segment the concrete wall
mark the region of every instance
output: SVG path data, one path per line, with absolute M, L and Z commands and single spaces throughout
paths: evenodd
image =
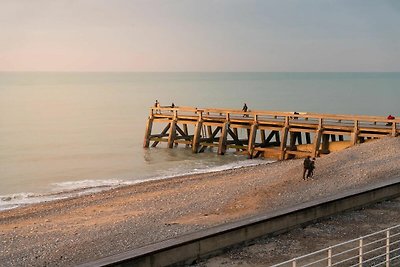
M 251 243 L 252 240 L 268 235 L 275 235 L 289 230 L 300 225 L 310 223 L 314 221 L 346 210 L 359 208 L 377 202 L 400 196 L 400 178 L 390 181 L 361 189 L 344 192 L 343 194 L 306 203 L 301 204 L 290 208 L 260 216 L 250 218 L 232 223 L 225 224 L 197 232 L 136 249 L 125 253 L 107 257 L 80 266 L 132 266 L 145 267 L 166 266 L 173 265 L 177 266 L 189 264 L 198 259 L 205 258 L 218 254 L 229 248 L 247 243 Z

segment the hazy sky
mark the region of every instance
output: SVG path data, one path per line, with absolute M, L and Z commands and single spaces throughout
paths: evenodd
M 4 0 L 0 0 L 0 70 L 57 71 L 400 71 L 400 0 L 209 0 Z

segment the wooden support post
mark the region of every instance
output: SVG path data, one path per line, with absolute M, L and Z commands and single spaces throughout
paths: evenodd
M 153 120 L 153 118 L 151 117 L 149 117 L 147 123 L 145 133 L 143 146 L 144 148 L 148 148 L 150 143 L 150 138 L 152 130 Z
M 218 155 L 224 155 L 226 150 L 227 132 L 228 132 L 229 122 L 225 122 L 222 127 L 221 132 L 221 134 L 219 140 L 218 151 Z
M 297 138 L 297 142 L 300 146 L 303 142 L 302 140 L 302 136 L 301 132 L 297 132 L 299 133 L 296 133 Z
M 356 120 L 354 122 L 354 128 L 352 133 L 351 134 L 351 144 L 354 145 L 356 144 L 358 140 L 359 128 L 359 122 L 360 121 Z
M 256 135 L 258 127 L 258 124 L 254 123 L 253 125 L 252 123 L 250 134 L 248 145 L 248 152 L 250 160 L 252 157 L 253 159 L 253 154 L 255 145 Z
M 325 154 L 329 154 L 330 150 L 329 152 L 329 139 L 330 135 L 326 134 L 323 134 L 322 137 L 322 146 L 321 153 Z
M 296 146 L 295 144 L 296 142 L 296 132 L 289 132 L 289 140 L 290 138 L 289 145 L 289 150 L 295 150 Z
M 315 134 L 314 143 L 314 147 L 312 152 L 312 156 L 315 157 L 317 157 L 319 155 L 320 143 L 321 143 L 322 127 L 323 121 L 321 117 L 319 120 L 319 125 L 317 130 Z
M 196 123 L 194 135 L 192 143 L 192 152 L 197 154 L 200 141 L 200 137 L 203 123 L 202 112 L 198 112 L 198 116 L 199 115 L 197 123 Z
M 299 133 L 294 132 L 290 132 L 289 137 L 289 149 L 292 150 L 296 150 L 296 140 Z
M 260 134 L 261 132 L 261 143 L 264 143 L 266 140 L 265 130 L 261 130 Z
M 280 160 L 284 160 L 285 159 L 286 147 L 287 140 L 288 136 L 289 128 L 289 116 L 285 117 L 285 125 L 282 129 L 281 132 L 282 138 L 281 136 L 280 149 L 280 154 L 279 158 Z
M 210 140 L 211 141 L 213 137 L 212 128 L 212 127 L 208 125 L 207 128 L 207 135 L 209 136 L 207 136 Z
M 237 128 L 233 128 L 234 135 L 236 136 L 238 140 L 240 139 L 238 135 L 238 129 Z M 236 148 L 236 152 L 240 151 L 240 149 L 238 148 Z
M 172 120 L 170 123 L 170 130 L 168 140 L 168 148 L 173 148 L 174 141 L 176 136 L 176 120 Z
M 188 136 L 188 128 L 187 124 L 183 124 L 183 130 L 186 136 Z M 189 145 L 190 144 L 186 144 L 185 147 L 188 147 Z
M 277 144 L 280 144 L 280 132 L 278 131 L 274 131 L 275 133 L 275 140 Z
M 306 140 L 306 144 L 311 144 L 311 136 L 309 132 L 306 132 L 305 135 Z
M 392 125 L 392 136 L 395 137 L 397 136 L 397 132 L 396 127 L 397 123 L 395 122 L 393 122 Z
M 319 155 L 319 151 L 321 139 L 322 131 L 321 129 L 318 129 L 315 134 L 314 141 L 314 145 L 313 149 L 312 154 L 313 157 L 317 157 Z

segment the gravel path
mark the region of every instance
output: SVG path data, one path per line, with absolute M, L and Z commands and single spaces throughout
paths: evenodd
M 302 160 L 291 160 L 251 167 L 214 173 L 186 176 L 157 181 L 152 181 L 76 198 L 33 205 L 12 210 L 0 212 L 0 263 L 5 266 L 70 266 L 121 252 L 155 242 L 223 223 L 276 210 L 296 204 L 336 194 L 346 189 L 351 189 L 367 184 L 371 184 L 400 176 L 400 138 L 388 138 L 361 145 L 317 159 L 314 180 L 302 181 Z

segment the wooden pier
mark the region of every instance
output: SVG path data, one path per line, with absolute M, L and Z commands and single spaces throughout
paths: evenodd
M 169 149 L 181 144 L 191 148 L 194 153 L 200 153 L 206 150 L 216 148 L 218 155 L 223 155 L 229 149 L 234 149 L 238 153 L 246 153 L 250 159 L 259 157 L 283 159 L 304 157 L 308 156 L 316 157 L 374 139 L 390 136 L 395 137 L 400 134 L 400 119 L 390 120 L 380 116 L 352 115 L 322 114 L 299 112 L 251 111 L 247 112 L 231 109 L 217 109 L 185 107 L 152 107 L 146 126 L 143 148 L 155 147 L 162 142 L 166 142 Z

